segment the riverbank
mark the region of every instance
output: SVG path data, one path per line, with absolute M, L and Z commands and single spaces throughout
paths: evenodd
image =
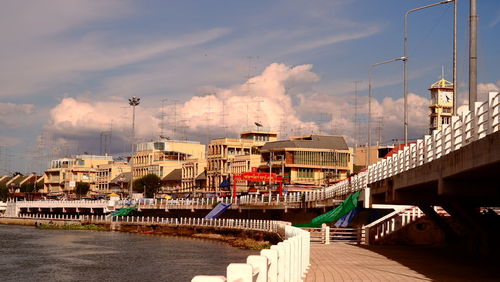
M 104 223 L 98 222 L 94 223 L 89 221 L 84 220 L 44 219 L 20 218 L 12 218 L 0 217 L 0 224 L 12 225 L 35 226 L 40 229 L 67 230 L 84 230 L 97 231 L 120 232 L 154 235 L 161 235 L 177 237 L 186 237 L 211 240 L 225 243 L 233 247 L 250 250 L 259 250 L 268 248 L 272 245 L 281 241 L 279 235 L 271 232 L 256 230 L 207 226 L 208 227 L 177 225 L 164 225 L 151 223 L 145 224 L 130 222 L 114 222 Z

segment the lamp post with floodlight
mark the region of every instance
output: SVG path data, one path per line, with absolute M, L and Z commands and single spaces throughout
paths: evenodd
M 135 143 L 135 107 L 139 105 L 140 103 L 140 98 L 135 96 L 133 96 L 133 97 L 129 99 L 129 105 L 132 106 L 133 111 L 132 122 L 132 126 L 131 139 L 132 147 L 130 163 L 131 167 L 131 178 L 129 188 L 129 198 L 131 198 L 132 197 L 133 187 L 134 174 L 133 173 L 134 160 L 133 160 L 135 148 L 134 149 Z

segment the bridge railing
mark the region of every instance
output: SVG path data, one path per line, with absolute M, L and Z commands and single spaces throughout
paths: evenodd
M 196 276 L 190 281 L 195 282 L 220 281 L 303 281 L 310 263 L 310 240 L 308 232 L 289 225 L 284 225 L 285 239 L 284 241 L 270 247 L 270 249 L 262 250 L 259 255 L 252 255 L 247 257 L 246 263 L 232 263 L 227 266 L 226 276 L 208 276 L 202 275 Z
M 453 116 L 450 123 L 443 126 L 441 130 L 436 130 L 404 148 L 391 156 L 369 166 L 366 172 L 342 181 L 325 189 L 327 197 L 342 195 L 346 195 L 358 190 L 366 188 L 369 184 L 392 176 L 440 158 L 468 144 L 500 130 L 500 92 L 490 92 L 486 101 L 482 102 L 475 102 L 473 111 L 464 111 L 461 116 Z

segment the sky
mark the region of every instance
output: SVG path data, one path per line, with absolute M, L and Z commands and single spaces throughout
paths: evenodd
M 367 0 L 205 1 L 129 1 L 125 0 L 87 1 L 56 0 L 26 1 L 1 0 L 0 9 L 0 173 L 43 171 L 50 159 L 82 153 L 96 154 L 107 152 L 117 155 L 129 153 L 131 146 L 132 109 L 128 104 L 128 97 L 139 96 L 142 102 L 136 107 L 135 142 L 154 140 L 161 135 L 174 139 L 199 141 L 205 144 L 212 138 L 237 136 L 242 130 L 255 129 L 255 121 L 280 134 L 281 138 L 309 134 L 343 134 L 350 145 L 366 143 L 368 68 L 372 64 L 403 55 L 403 15 L 407 10 L 435 2 L 424 0 Z M 452 36 L 453 4 L 445 4 L 410 14 L 408 23 L 409 41 L 409 139 L 421 138 L 428 130 L 429 86 L 441 78 L 442 68 L 446 79 L 452 81 Z M 396 62 L 373 68 L 373 141 L 387 144 L 403 138 L 403 105 L 402 62 Z M 499 91 L 500 0 L 478 0 L 478 83 L 479 99 L 484 99 L 489 91 Z M 458 51 L 457 72 L 459 106 L 467 103 L 468 77 L 468 1 L 462 0 L 458 2 Z

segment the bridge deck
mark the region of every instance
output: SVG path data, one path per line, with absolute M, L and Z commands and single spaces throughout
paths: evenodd
M 311 244 L 311 265 L 306 280 L 310 282 L 333 281 L 493 281 L 498 279 L 496 268 L 491 261 L 469 257 L 440 249 L 434 249 L 394 246 L 361 246 L 342 243 L 334 243 L 330 245 Z

